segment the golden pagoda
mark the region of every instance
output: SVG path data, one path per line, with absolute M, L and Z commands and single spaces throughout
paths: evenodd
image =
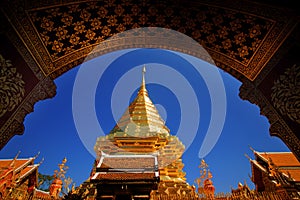
M 94 149 L 97 155 L 96 163 L 98 162 L 103 154 L 107 155 L 123 155 L 136 154 L 134 155 L 156 154 L 158 158 L 159 183 L 157 189 L 151 191 L 151 199 L 156 199 L 157 196 L 190 196 L 194 194 L 194 187 L 190 186 L 186 181 L 185 174 L 183 170 L 184 165 L 181 158 L 185 148 L 181 141 L 175 136 L 170 134 L 170 130 L 166 127 L 165 122 L 161 117 L 152 101 L 149 97 L 145 82 L 145 65 L 143 68 L 142 82 L 136 97 L 131 103 L 123 115 L 115 126 L 108 135 L 99 137 L 96 142 Z M 96 173 L 96 167 L 94 167 L 91 177 Z

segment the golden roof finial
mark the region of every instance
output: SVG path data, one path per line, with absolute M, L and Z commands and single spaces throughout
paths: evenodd
M 146 68 L 145 63 L 142 70 L 142 89 L 145 89 L 145 78 Z
M 17 154 L 12 161 L 9 166 L 12 167 L 14 167 L 15 162 L 20 154 L 22 152 L 20 151 L 19 150 Z

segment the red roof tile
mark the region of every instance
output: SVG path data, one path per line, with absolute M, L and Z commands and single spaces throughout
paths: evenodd
M 102 169 L 112 168 L 115 169 L 138 169 L 153 168 L 154 170 L 155 165 L 155 161 L 154 157 L 131 157 L 132 158 L 126 157 L 108 157 L 104 158 L 102 163 L 100 167 Z
M 268 162 L 270 158 L 276 167 L 277 166 L 280 172 L 282 172 L 287 175 L 290 174 L 293 179 L 297 182 L 300 182 L 300 163 L 297 159 L 292 152 L 255 152 L 255 154 L 266 162 Z
M 300 182 L 300 169 L 290 169 L 286 170 L 279 170 L 281 171 L 287 175 L 288 175 L 288 172 L 291 176 L 291 178 L 293 178 L 296 182 Z
M 100 180 L 112 180 L 125 181 L 142 180 L 154 180 L 155 178 L 155 173 L 102 173 L 104 174 L 99 173 L 95 179 Z
M 6 176 L 5 170 L 6 172 L 8 169 L 12 169 L 14 172 L 18 174 L 18 176 L 17 177 L 22 179 L 26 177 L 29 174 L 33 173 L 34 171 L 38 166 L 39 165 L 34 165 L 34 158 L 28 158 L 24 159 L 15 159 L 17 160 L 11 159 L 0 159 L 0 168 L 1 176 Z M 12 166 L 14 168 L 9 168 Z
M 22 169 L 21 173 L 20 171 L 20 176 L 23 177 L 24 175 L 24 177 L 29 173 L 33 173 L 36 168 L 37 171 L 37 166 L 31 166 L 33 165 L 29 166 L 25 167 L 27 168 Z
M 15 170 L 16 169 L 17 169 L 24 166 L 25 167 L 27 162 L 29 162 L 31 158 L 26 158 L 28 159 L 19 159 L 15 160 L 13 165 Z M 10 167 L 8 166 L 12 163 L 13 159 L 0 159 L 0 168 L 3 168 Z
M 299 166 L 300 168 L 300 163 L 297 159 L 292 152 L 272 152 L 256 152 L 256 154 L 263 158 L 267 163 L 270 158 L 276 166 L 281 167 L 295 166 Z

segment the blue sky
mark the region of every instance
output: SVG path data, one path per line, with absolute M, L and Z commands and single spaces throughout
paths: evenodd
M 195 70 L 191 64 L 174 52 L 157 49 L 137 49 L 118 56 L 103 72 L 96 87 L 96 92 L 93 98 L 95 105 L 90 105 L 95 111 L 99 125 L 105 134 L 109 132 L 116 123 L 114 118 L 124 111 L 121 105 L 128 104 L 136 95 L 137 87 L 132 87 L 127 80 L 133 80 L 132 85 L 139 85 L 141 81 L 141 68 L 144 63 L 147 67 L 146 78 L 147 88 L 151 99 L 166 120 L 166 124 L 174 135 L 178 134 L 181 125 L 188 128 L 197 125 L 197 131 L 194 138 L 182 157 L 187 180 L 190 184 L 194 184 L 194 180 L 199 176 L 198 166 L 200 162 L 199 151 L 211 122 L 213 100 L 211 99 L 210 92 L 203 77 Z M 39 169 L 41 173 L 52 175 L 58 164 L 66 157 L 69 168 L 67 175 L 73 179 L 77 186 L 88 178 L 94 161 L 94 157 L 84 143 L 80 135 L 73 118 L 74 107 L 72 98 L 75 80 L 80 66 L 67 72 L 55 80 L 57 87 L 57 94 L 54 98 L 41 101 L 35 104 L 34 111 L 25 117 L 25 131 L 23 135 L 13 137 L 0 153 L 0 158 L 12 158 L 21 150 L 20 158 L 33 156 L 40 152 L 37 162 L 44 158 L 43 162 Z M 245 153 L 253 157 L 249 145 L 258 151 L 290 151 L 279 138 L 269 136 L 269 125 L 267 119 L 260 115 L 258 107 L 240 99 L 238 95 L 241 82 L 219 69 L 225 87 L 226 99 L 226 116 L 224 126 L 215 145 L 204 158 L 209 166 L 213 176 L 213 182 L 216 188 L 216 192 L 229 192 L 232 187 L 236 188 L 238 183 L 246 181 L 250 188 L 254 187 L 250 180 L 251 170 L 249 161 L 244 155 Z M 196 96 L 199 107 L 199 121 L 196 114 L 190 111 L 180 110 L 181 106 L 185 106 L 186 102 L 192 102 Z M 170 77 L 174 79 L 174 84 L 184 93 L 178 94 L 171 86 L 158 81 Z M 179 81 L 179 77 L 168 74 L 169 69 L 175 70 L 190 84 L 185 85 Z M 83 67 L 90 64 L 102 69 L 103 62 L 97 58 L 85 63 Z M 94 144 L 96 135 L 100 137 L 101 133 L 91 136 L 92 133 L 83 133 L 84 137 L 89 138 L 89 142 Z M 86 85 L 82 85 L 81 91 L 87 91 L 89 84 L 92 80 L 86 77 Z M 115 102 L 116 107 L 120 106 L 115 113 L 111 108 L 112 98 L 116 98 Z M 184 95 L 186 100 L 176 98 L 183 94 L 193 94 L 186 91 L 191 90 L 197 96 Z M 189 139 L 191 133 L 183 133 L 182 140 Z M 81 119 L 87 119 L 90 115 L 84 111 Z M 158 75 L 156 70 L 167 69 Z M 183 122 L 181 116 L 188 116 L 187 120 Z M 132 90 L 122 93 L 127 86 Z M 219 84 L 210 87 L 219 90 Z M 218 82 L 214 79 L 211 84 Z M 83 123 L 88 124 L 89 120 Z M 202 65 L 206 65 L 203 61 Z

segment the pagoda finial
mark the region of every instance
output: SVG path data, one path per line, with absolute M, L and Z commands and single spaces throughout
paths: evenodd
M 146 68 L 145 63 L 142 70 L 142 83 L 140 89 L 140 93 L 141 91 L 143 95 L 144 94 L 146 90 L 145 78 Z
M 145 78 L 146 68 L 145 63 L 142 70 L 142 86 L 145 87 Z

